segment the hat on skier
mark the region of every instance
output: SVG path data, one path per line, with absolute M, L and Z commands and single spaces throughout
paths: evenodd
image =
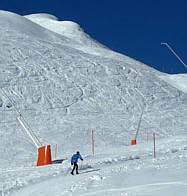
M 78 154 L 80 154 L 78 150 L 77 153 Z

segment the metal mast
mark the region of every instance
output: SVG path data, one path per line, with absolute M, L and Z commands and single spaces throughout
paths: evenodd
M 11 99 L 5 92 L 1 87 L 0 89 L 2 93 L 10 102 L 15 109 L 16 113 L 17 111 L 18 116 L 17 118 L 20 123 L 28 135 L 31 139 L 35 146 L 38 148 L 42 146 L 39 140 L 32 130 L 31 128 L 23 117 L 22 115 L 16 107 L 14 103 Z

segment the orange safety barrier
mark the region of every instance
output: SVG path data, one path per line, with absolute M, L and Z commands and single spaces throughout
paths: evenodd
M 131 143 L 131 145 L 136 145 L 136 140 L 132 140 Z
M 41 166 L 45 165 L 52 164 L 51 156 L 51 152 L 50 145 L 46 145 L 48 146 L 43 146 L 38 149 L 38 157 L 37 166 Z

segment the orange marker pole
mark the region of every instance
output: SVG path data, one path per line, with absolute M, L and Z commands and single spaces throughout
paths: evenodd
M 156 158 L 156 150 L 155 137 L 155 133 L 153 133 L 153 137 L 154 145 L 154 158 Z

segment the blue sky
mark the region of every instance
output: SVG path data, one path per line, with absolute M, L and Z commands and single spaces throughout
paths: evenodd
M 187 63 L 187 0 L 52 0 L 5 0 L 1 0 L 0 9 L 14 12 L 23 15 L 35 13 L 49 13 L 55 15 L 61 20 L 70 20 L 78 23 L 88 34 L 101 43 L 114 50 L 129 56 L 153 67 L 158 70 L 168 73 L 187 73 L 187 69 L 181 64 L 166 46 L 162 46 L 160 42 L 167 42 L 183 60 L 186 65 Z

